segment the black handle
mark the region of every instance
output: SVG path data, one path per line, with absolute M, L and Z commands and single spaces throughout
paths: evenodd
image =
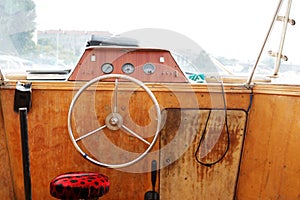
M 157 161 L 155 160 L 152 161 L 151 170 L 151 179 L 153 191 L 155 191 L 156 180 L 157 176 Z
M 144 200 L 158 200 L 160 199 L 159 196 L 158 192 L 155 191 L 155 188 L 157 176 L 157 162 L 156 160 L 152 160 L 151 165 L 151 179 L 152 187 L 152 191 L 150 191 L 146 192 L 144 196 Z
M 30 167 L 29 151 L 28 136 L 28 131 L 27 112 L 27 108 L 19 108 L 20 118 L 21 139 L 22 153 L 23 168 L 24 178 L 24 182 L 25 198 L 26 200 L 30 200 L 32 199 L 31 186 Z

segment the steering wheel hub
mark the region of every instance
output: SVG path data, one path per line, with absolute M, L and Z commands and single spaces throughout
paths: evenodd
M 110 113 L 106 118 L 105 123 L 108 129 L 113 130 L 117 130 L 121 128 L 123 124 L 123 117 L 118 113 Z

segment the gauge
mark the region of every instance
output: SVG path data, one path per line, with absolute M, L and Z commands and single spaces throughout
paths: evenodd
M 153 74 L 156 68 L 154 65 L 155 64 L 150 63 L 146 63 L 143 67 L 143 71 L 147 74 Z
M 122 69 L 123 73 L 128 74 L 129 74 L 133 73 L 135 69 L 133 64 L 129 63 L 125 63 L 122 67 Z
M 104 63 L 101 67 L 102 72 L 106 74 L 112 73 L 112 72 L 114 68 L 112 64 L 110 63 Z

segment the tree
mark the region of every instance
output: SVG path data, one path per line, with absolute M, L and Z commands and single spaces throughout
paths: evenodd
M 23 55 L 27 54 L 34 49 L 35 45 L 32 39 L 35 30 L 35 26 L 36 26 L 34 21 L 36 17 L 35 7 L 35 3 L 31 0 L 1 0 L 0 5 L 0 53 L 13 54 L 19 54 Z

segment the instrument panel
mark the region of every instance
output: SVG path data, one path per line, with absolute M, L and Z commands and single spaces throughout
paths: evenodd
M 131 63 L 126 63 L 122 65 L 121 69 L 124 74 L 132 74 L 135 70 L 135 66 Z M 146 74 L 152 74 L 154 73 L 156 68 L 155 64 L 151 63 L 147 63 L 145 64 L 144 64 L 142 68 L 143 68 L 143 72 Z M 108 74 L 113 73 L 114 67 L 112 63 L 105 63 L 101 66 L 101 70 L 104 74 Z
M 160 49 L 143 48 L 137 47 L 133 48 L 125 47 L 111 47 L 99 46 L 97 47 L 91 47 L 87 48 L 68 79 L 70 81 L 74 81 L 78 80 L 83 81 L 88 81 L 96 77 L 107 74 L 124 74 L 135 78 L 143 82 L 188 82 L 184 74 L 168 50 Z

